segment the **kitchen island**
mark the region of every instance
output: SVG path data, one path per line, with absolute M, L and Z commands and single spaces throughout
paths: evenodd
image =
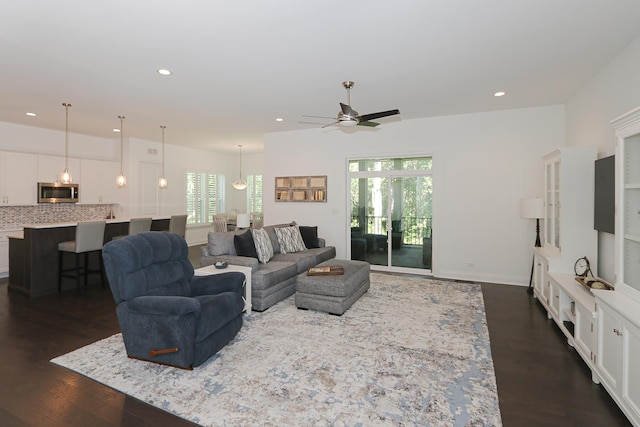
M 52 224 L 40 224 L 24 225 L 22 234 L 9 235 L 9 279 L 8 290 L 22 293 L 34 298 L 56 293 L 58 289 L 58 243 L 75 240 L 75 232 L 77 223 L 56 223 Z M 107 221 L 105 230 L 104 243 L 108 242 L 115 236 L 128 234 L 129 219 L 113 219 Z M 151 231 L 168 231 L 170 218 L 153 218 Z M 62 284 L 62 290 L 76 289 L 75 281 L 63 279 Z M 92 268 L 98 266 L 98 257 L 89 257 Z M 73 257 L 65 257 L 65 268 L 67 268 L 67 260 L 71 264 Z M 99 282 L 97 275 L 96 280 L 89 283 Z

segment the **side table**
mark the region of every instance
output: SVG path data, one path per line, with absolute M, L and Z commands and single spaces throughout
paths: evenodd
M 219 269 L 212 265 L 200 268 L 194 270 L 194 275 L 201 276 L 205 275 L 220 274 L 228 272 L 240 272 L 244 274 L 246 279 L 244 297 L 245 305 L 244 310 L 247 315 L 251 314 L 252 307 L 251 292 L 251 274 L 252 270 L 251 267 L 229 264 L 227 268 Z

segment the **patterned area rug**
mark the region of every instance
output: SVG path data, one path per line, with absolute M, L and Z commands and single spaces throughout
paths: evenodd
M 204 426 L 315 426 L 376 426 L 381 425 L 460 426 L 500 426 L 501 422 L 495 377 L 480 285 L 371 273 L 371 289 L 341 317 L 313 311 L 297 310 L 292 296 L 264 312 L 245 317 L 245 324 L 235 339 L 215 356 L 191 372 L 126 358 L 122 337 L 118 334 L 54 359 L 51 361 L 159 408 Z

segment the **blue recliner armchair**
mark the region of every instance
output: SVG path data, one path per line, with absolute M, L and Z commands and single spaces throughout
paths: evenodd
M 244 303 L 242 296 L 245 277 L 242 273 L 235 272 L 206 276 L 194 276 L 194 269 L 188 258 L 188 247 L 183 237 L 167 232 L 147 232 L 108 242 L 103 249 L 104 264 L 108 280 L 117 306 L 116 310 L 127 353 L 129 357 L 190 369 L 201 364 L 231 341 L 241 328 Z

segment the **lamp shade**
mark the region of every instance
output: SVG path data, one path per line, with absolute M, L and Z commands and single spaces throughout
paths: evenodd
M 520 214 L 521 218 L 528 219 L 539 219 L 544 218 L 545 214 L 544 204 L 544 200 L 540 198 L 525 198 L 520 200 Z
M 247 213 L 240 213 L 238 214 L 237 215 L 237 219 L 236 223 L 238 228 L 249 228 L 250 226 L 250 215 Z

